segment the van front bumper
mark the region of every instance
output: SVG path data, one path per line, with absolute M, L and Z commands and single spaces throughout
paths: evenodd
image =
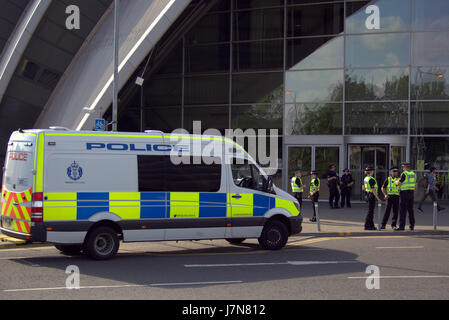
M 299 234 L 302 230 L 302 224 L 303 220 L 302 216 L 298 215 L 298 216 L 291 217 L 289 218 L 290 222 L 291 232 L 290 236 L 291 235 Z

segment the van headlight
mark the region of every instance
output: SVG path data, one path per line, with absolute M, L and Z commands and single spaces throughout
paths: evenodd
M 300 202 L 295 201 L 294 204 L 297 209 L 301 215 L 301 209 L 299 203 Z

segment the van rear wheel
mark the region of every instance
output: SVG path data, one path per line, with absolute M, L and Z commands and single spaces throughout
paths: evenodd
M 266 224 L 258 241 L 262 248 L 266 250 L 279 250 L 284 247 L 288 240 L 288 230 L 284 223 L 274 220 L 276 221 L 270 221 Z
M 95 260 L 106 260 L 111 258 L 115 256 L 118 251 L 120 243 L 120 240 L 115 230 L 111 228 L 107 227 L 101 227 L 101 226 L 92 230 L 88 235 L 85 241 L 84 246 L 84 251 L 87 256 Z
M 55 245 L 55 248 L 59 250 L 62 253 L 66 255 L 77 255 L 81 253 L 82 249 L 82 245 Z
M 231 244 L 234 245 L 238 245 L 242 243 L 247 239 L 245 238 L 233 238 L 229 239 L 225 239 Z

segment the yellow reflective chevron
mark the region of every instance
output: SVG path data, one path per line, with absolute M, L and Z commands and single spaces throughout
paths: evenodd
M 199 218 L 199 193 L 191 192 L 193 193 L 171 192 L 170 195 L 170 218 Z

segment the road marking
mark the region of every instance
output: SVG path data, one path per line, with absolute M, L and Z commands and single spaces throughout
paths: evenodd
M 449 278 L 449 276 L 380 276 L 374 278 L 383 279 L 392 279 L 411 278 Z M 347 277 L 347 279 L 367 279 L 370 277 Z M 372 276 L 371 277 L 372 279 Z
M 376 249 L 421 249 L 425 247 L 423 246 L 388 246 L 384 247 L 376 247 Z
M 292 265 L 296 266 L 315 265 L 337 264 L 341 264 L 360 263 L 359 261 L 288 261 L 284 262 L 273 262 L 251 263 L 229 264 L 196 264 L 184 265 L 184 267 L 189 268 L 213 267 L 229 267 L 250 266 L 259 266 L 282 265 Z
M 0 250 L 0 253 L 7 252 L 27 251 L 40 250 L 57 250 L 52 246 L 46 246 L 44 247 L 27 247 L 12 249 L 4 249 Z
M 172 283 L 158 283 L 146 285 L 114 285 L 92 286 L 83 286 L 78 289 L 69 289 L 65 287 L 36 288 L 12 289 L 3 290 L 3 292 L 22 292 L 43 291 L 71 290 L 70 291 L 74 290 L 93 289 L 105 289 L 128 288 L 147 287 L 154 286 L 158 287 L 163 286 L 175 286 L 210 285 L 225 284 L 229 284 L 244 283 L 240 280 L 236 280 L 234 281 L 221 281 L 199 282 Z

